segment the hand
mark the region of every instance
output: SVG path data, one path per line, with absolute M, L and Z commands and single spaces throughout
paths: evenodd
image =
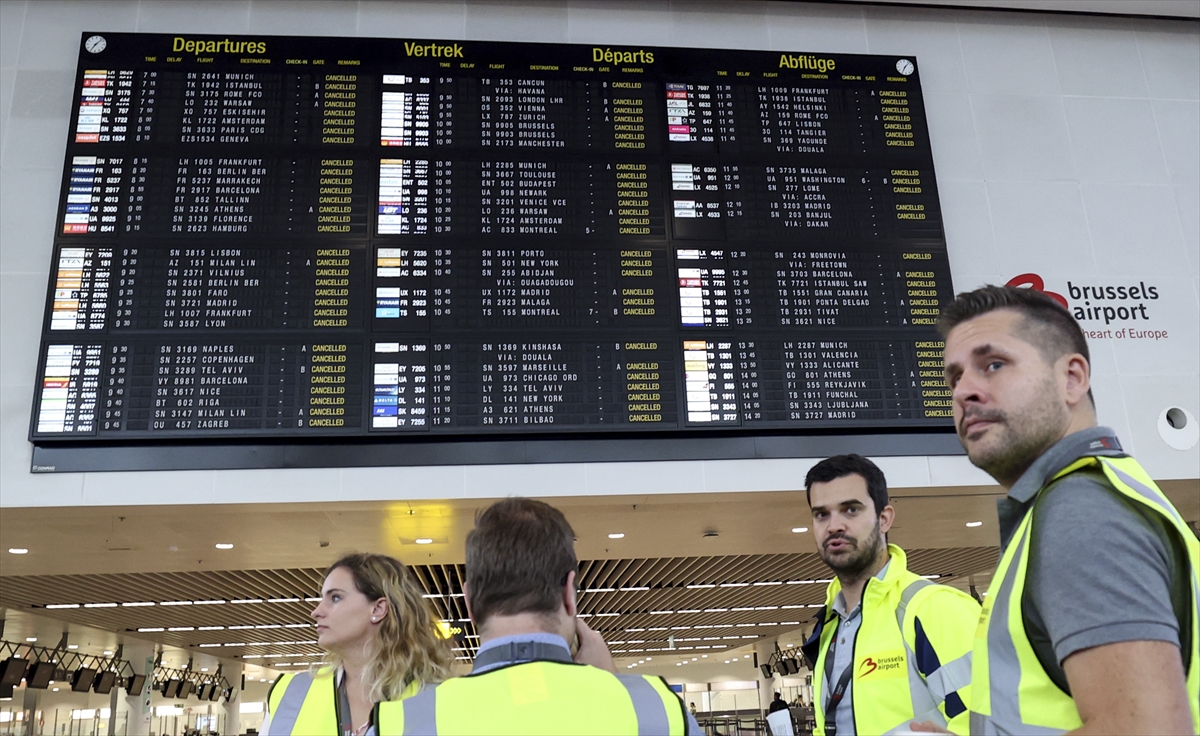
M 916 732 L 923 732 L 943 734 L 952 734 L 952 732 L 936 725 L 930 721 L 927 721 L 919 723 L 914 721 L 909 724 L 909 730 Z
M 578 642 L 578 648 L 574 656 L 574 661 L 579 664 L 586 664 L 617 674 L 615 663 L 603 638 L 599 633 L 593 630 L 580 618 L 575 618 L 575 631 Z

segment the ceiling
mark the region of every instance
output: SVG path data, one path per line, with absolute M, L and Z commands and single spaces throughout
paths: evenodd
M 347 550 L 372 550 L 394 555 L 410 566 L 440 617 L 462 625 L 468 638 L 474 635 L 461 599 L 463 544 L 477 511 L 489 502 L 473 499 L 389 504 L 351 503 L 32 509 L 6 509 L 0 517 L 0 548 L 28 547 L 26 555 L 0 554 L 0 606 L 49 622 L 45 627 L 151 640 L 186 655 L 236 659 L 259 668 L 281 672 L 319 657 L 309 617 L 327 565 Z M 764 639 L 796 637 L 822 602 L 828 570 L 816 556 L 803 492 L 544 498 L 564 512 L 577 533 L 582 611 L 622 662 L 658 655 L 656 664 L 674 664 L 669 659 L 729 652 Z M 911 569 L 966 590 L 973 583 L 984 592 L 997 556 L 996 487 L 891 489 L 897 518 L 889 538 L 909 551 Z M 1162 483 L 1187 520 L 1200 520 L 1200 480 Z M 456 655 L 469 658 L 478 639 L 466 638 Z M 233 544 L 230 550 L 216 550 L 216 543 Z

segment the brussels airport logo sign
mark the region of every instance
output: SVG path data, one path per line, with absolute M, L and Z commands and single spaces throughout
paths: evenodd
M 1167 330 L 1156 324 L 1155 302 L 1160 298 L 1158 286 L 1140 281 L 1136 283 L 1081 285 L 1066 281 L 1066 295 L 1047 289 L 1043 278 L 1035 273 L 1025 273 L 1010 279 L 1005 285 L 1020 288 L 1032 288 L 1045 293 L 1070 311 L 1089 339 L 1146 339 L 1157 340 L 1169 338 Z

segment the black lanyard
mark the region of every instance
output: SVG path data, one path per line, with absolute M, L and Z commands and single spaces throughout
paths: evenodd
M 853 670 L 853 657 L 851 662 L 846 666 L 832 690 L 826 699 L 825 710 L 825 732 L 827 736 L 836 736 L 837 729 L 836 722 L 836 711 L 841 702 L 850 683 Z M 824 674 L 827 684 L 832 682 L 834 662 L 838 635 L 842 622 L 839 615 L 837 626 L 834 630 L 830 645 L 826 655 Z
M 353 726 L 351 709 L 349 704 L 346 681 L 347 677 L 343 670 L 341 678 L 336 687 L 338 710 L 339 729 L 341 736 L 355 736 L 356 730 Z M 371 717 L 373 717 L 373 711 Z

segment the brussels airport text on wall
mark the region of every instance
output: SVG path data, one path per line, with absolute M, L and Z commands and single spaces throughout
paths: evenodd
M 1174 294 L 1168 293 L 1154 281 L 1106 278 L 1088 278 L 1077 281 L 1067 279 L 1061 288 L 1064 293 L 1049 289 L 1043 277 L 1037 273 L 1025 273 L 1010 279 L 1006 285 L 1022 288 L 1033 288 L 1044 292 L 1069 310 L 1079 323 L 1087 338 L 1092 340 L 1107 339 L 1145 341 L 1155 342 L 1170 339 L 1169 318 L 1187 312 L 1175 304 Z
M 221 38 L 85 32 L 81 45 L 30 434 L 35 445 L 141 442 L 161 439 L 609 434 L 791 431 L 944 429 L 950 412 L 934 321 L 952 289 L 916 61 L 899 57 L 568 45 L 278 37 Z

